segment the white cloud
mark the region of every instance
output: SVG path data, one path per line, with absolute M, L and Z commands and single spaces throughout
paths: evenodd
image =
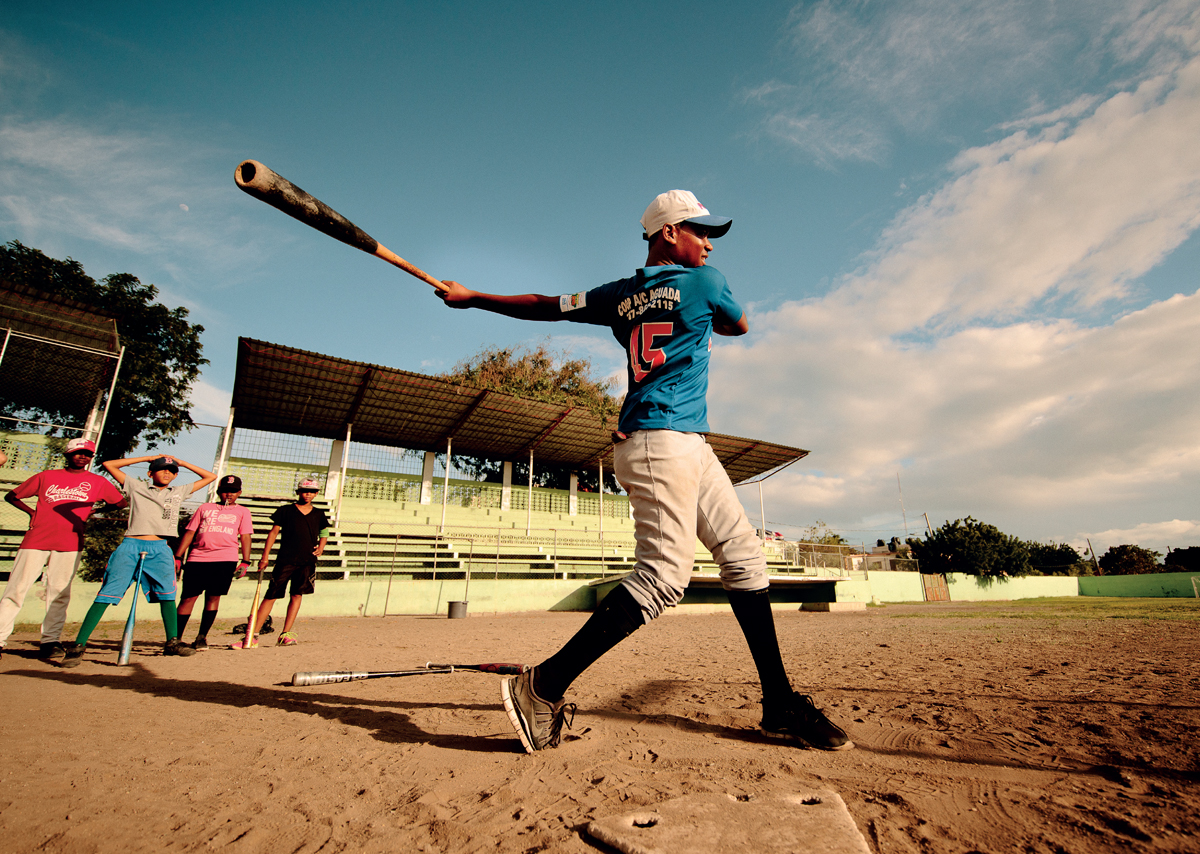
M 1200 271 L 1173 297 L 1131 311 L 1132 302 L 1116 303 L 1200 225 L 1200 62 L 1195 59 L 1131 88 L 1064 112 L 1052 126 L 1034 134 L 1023 129 L 957 157 L 950 180 L 895 218 L 861 271 L 846 278 L 824 298 L 786 304 L 752 318 L 753 336 L 717 349 L 709 402 L 715 431 L 762 436 L 761 424 L 783 425 L 772 439 L 813 449 L 812 457 L 767 483 L 768 518 L 853 520 L 896 507 L 895 472 L 902 468 L 911 509 L 1020 525 L 1019 536 L 1060 539 L 1115 514 L 1153 526 L 1150 504 L 1170 496 L 1195 503 L 1200 482 L 1200 293 Z M 1126 313 L 1106 321 L 1093 310 L 1103 304 Z
M 1023 105 L 1067 102 L 1099 72 L 1115 70 L 1123 88 L 1175 66 L 1193 53 L 1200 38 L 1200 15 L 1193 0 L 1098 0 L 1085 4 L 1050 4 L 1035 0 L 982 1 L 918 0 L 902 4 L 864 4 L 823 0 L 798 4 L 789 15 L 782 39 L 793 66 L 787 72 L 744 90 L 743 100 L 764 110 L 761 132 L 808 155 L 819 165 L 831 169 L 839 160 L 883 162 L 901 136 L 941 137 L 961 134 L 961 117 L 971 113 L 987 127 L 989 109 L 1006 118 Z M 952 114 L 960 121 L 952 132 L 942 128 Z
M 1081 543 L 1085 537 L 1089 538 L 1098 555 L 1102 555 L 1109 547 L 1126 544 L 1133 544 L 1160 552 L 1165 556 L 1169 548 L 1182 548 L 1200 543 L 1200 521 L 1174 519 L 1170 521 L 1139 524 L 1126 529 L 1111 529 L 1078 536 Z
M 192 386 L 190 411 L 194 421 L 215 424 L 224 425 L 228 419 L 231 399 L 231 391 L 217 387 L 203 379 L 198 379 Z
M 0 119 L 0 231 L 54 255 L 63 235 L 120 253 L 141 256 L 170 275 L 178 284 L 218 285 L 244 279 L 262 266 L 267 241 L 276 239 L 270 228 L 246 229 L 243 218 L 229 208 L 231 179 L 217 183 L 209 165 L 215 153 L 180 143 L 181 134 L 140 130 L 136 117 L 115 115 L 91 124 L 62 119 L 32 121 L 9 114 Z

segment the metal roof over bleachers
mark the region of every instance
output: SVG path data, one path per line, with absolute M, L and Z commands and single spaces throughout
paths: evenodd
M 441 378 L 328 356 L 242 337 L 239 341 L 233 395 L 234 427 L 332 439 L 344 439 L 347 425 L 352 425 L 352 439 L 357 442 L 441 452 L 451 438 L 453 453 L 496 459 L 522 460 L 532 452 L 539 461 L 582 467 L 601 465 L 611 469 L 613 420 L 606 424 L 586 408 L 524 399 L 494 391 L 471 388 Z M 766 476 L 806 456 L 809 451 L 762 441 L 710 433 L 707 439 L 735 484 Z
M 109 387 L 122 349 L 115 319 L 98 311 L 92 306 L 59 295 L 46 293 L 25 285 L 3 282 L 0 286 L 0 341 L 4 342 L 0 356 L 0 388 L 8 405 L 24 410 L 39 410 L 77 418 L 82 422 L 96 403 L 98 391 Z

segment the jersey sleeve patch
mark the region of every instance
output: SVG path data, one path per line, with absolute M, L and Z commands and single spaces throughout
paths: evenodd
M 577 309 L 586 307 L 586 292 L 581 292 L 574 294 L 569 294 L 561 295 L 559 299 L 560 303 L 560 312 L 565 313 Z

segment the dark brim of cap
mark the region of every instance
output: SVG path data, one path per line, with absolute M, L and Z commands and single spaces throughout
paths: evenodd
M 706 227 L 709 231 L 708 236 L 711 238 L 718 238 L 724 236 L 729 230 L 732 224 L 732 219 L 728 217 L 717 216 L 713 215 L 688 218 L 686 222 L 692 223 Z

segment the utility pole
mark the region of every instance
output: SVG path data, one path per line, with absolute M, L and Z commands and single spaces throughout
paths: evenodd
M 903 520 L 904 520 L 904 527 L 907 541 L 909 534 L 907 526 L 906 512 L 904 506 L 902 489 L 899 471 L 897 471 L 896 474 Z
M 928 514 L 927 512 L 923 514 L 925 519 L 928 533 L 931 538 L 933 533 L 929 520 Z

